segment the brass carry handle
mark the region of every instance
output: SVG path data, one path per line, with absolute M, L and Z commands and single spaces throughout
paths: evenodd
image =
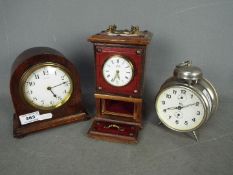
M 120 128 L 118 125 L 114 124 L 110 124 L 110 125 L 103 127 L 106 128 L 115 128 L 119 130 Z
M 119 131 L 125 131 L 125 129 L 124 128 L 119 126 L 115 124 L 109 124 L 108 126 L 104 126 L 104 128 L 109 129 L 110 128 L 114 128 L 118 130 Z
M 139 27 L 137 26 L 131 26 L 130 30 L 127 29 L 123 30 L 117 30 L 117 26 L 114 24 L 115 25 L 110 25 L 107 29 L 106 31 L 110 34 L 126 35 L 136 35 L 140 34 Z

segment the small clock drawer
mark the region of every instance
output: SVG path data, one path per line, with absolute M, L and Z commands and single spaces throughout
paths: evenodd
M 95 120 L 92 125 L 88 133 L 88 134 L 90 137 L 100 139 L 118 142 L 120 142 L 137 143 L 138 133 L 140 129 L 138 126 L 134 125 L 123 124 L 112 122 L 105 121 L 101 121 Z

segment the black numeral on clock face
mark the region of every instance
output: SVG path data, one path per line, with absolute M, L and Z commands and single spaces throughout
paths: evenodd
M 34 86 L 35 84 L 35 82 L 31 81 L 27 82 L 26 83 L 30 86 Z
M 43 74 L 46 75 L 50 74 L 49 73 L 48 70 L 43 70 Z
M 181 90 L 181 94 L 186 94 L 186 90 Z
M 171 99 L 171 95 L 170 94 L 166 94 L 166 98 Z
M 39 75 L 37 74 L 35 74 L 35 79 L 39 79 Z

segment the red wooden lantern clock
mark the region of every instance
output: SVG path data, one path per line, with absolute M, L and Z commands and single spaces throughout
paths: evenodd
M 139 31 L 139 27 L 132 26 L 130 30 L 117 30 L 117 26 L 113 25 L 108 27 L 108 29 L 90 37 L 88 40 L 94 44 L 96 75 L 96 91 L 95 95 L 96 103 L 96 116 L 88 133 L 89 136 L 93 138 L 111 141 L 131 143 L 137 143 L 138 132 L 142 127 L 142 120 L 141 116 L 142 108 L 142 96 L 143 78 L 144 66 L 146 51 L 146 47 L 150 42 L 152 35 L 149 31 Z

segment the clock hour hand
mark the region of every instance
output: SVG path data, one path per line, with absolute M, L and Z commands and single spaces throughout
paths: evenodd
M 178 107 L 170 107 L 165 109 L 162 111 L 172 110 L 180 108 Z
M 63 82 L 57 85 L 51 87 L 47 87 L 51 89 L 64 84 L 68 82 L 66 81 L 64 82 Z M 48 90 L 49 90 L 49 89 L 48 88 Z
M 119 70 L 117 70 L 116 73 L 116 77 L 120 80 Z
M 55 98 L 58 96 L 52 91 L 51 87 L 47 87 L 47 91 L 48 90 L 52 93 Z
M 116 78 L 120 79 L 119 74 L 119 70 L 116 70 L 116 72 L 114 78 L 113 77 L 112 82 L 114 82 Z

